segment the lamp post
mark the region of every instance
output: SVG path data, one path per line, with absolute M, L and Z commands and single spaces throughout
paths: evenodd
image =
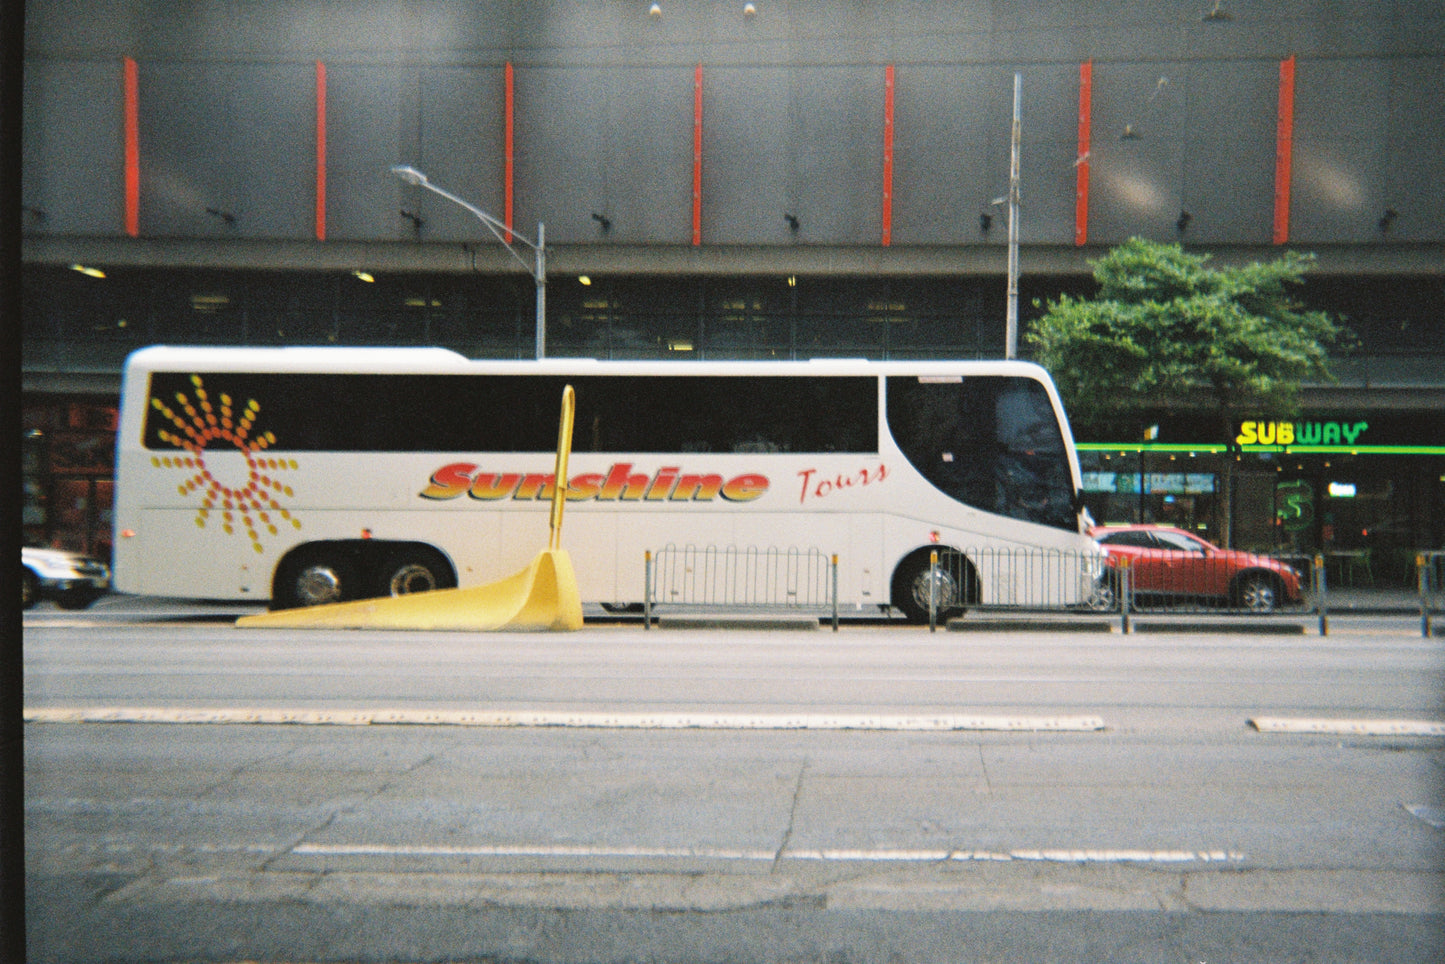
M 429 181 L 427 175 L 411 165 L 394 165 L 390 170 L 395 176 L 409 184 L 422 187 L 462 207 L 477 217 L 509 252 L 533 277 L 536 287 L 536 333 L 535 337 L 536 359 L 545 358 L 545 334 L 546 330 L 545 301 L 546 271 L 544 225 L 539 221 L 536 244 L 471 203 Z M 508 239 L 509 234 L 534 252 L 534 263 L 529 265 Z
M 1021 126 L 1021 73 L 1015 73 L 1013 88 L 1013 106 L 1011 130 L 1010 171 L 1008 197 L 1008 247 L 1005 358 L 1012 359 L 1017 356 L 1018 334 L 1019 236 L 1020 168 Z

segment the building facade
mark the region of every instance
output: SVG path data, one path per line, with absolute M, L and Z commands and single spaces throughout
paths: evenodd
M 1369 423 L 1350 443 L 1246 443 L 1243 424 L 1223 429 L 1184 399 L 1159 415 L 1159 438 L 1083 437 L 1090 498 L 1100 519 L 1168 518 L 1240 545 L 1369 553 L 1383 579 L 1410 550 L 1443 546 L 1445 523 L 1445 9 L 1432 0 L 1387 2 L 924 0 L 479 0 L 106 1 L 36 0 L 26 5 L 21 193 L 26 539 L 105 551 L 114 406 L 124 354 L 148 343 L 444 345 L 473 357 L 533 357 L 539 288 L 530 244 L 545 232 L 546 353 L 610 358 L 1003 357 L 1014 77 L 1020 84 L 1020 304 L 1025 330 L 1036 300 L 1090 291 L 1089 260 L 1132 235 L 1179 242 L 1227 264 L 1274 257 L 1288 247 L 1318 256 L 1301 298 L 1341 316 L 1360 344 L 1336 363 L 1338 382 L 1307 388 L 1299 425 Z M 466 208 L 393 175 L 392 166 L 409 165 L 511 228 L 516 257 Z

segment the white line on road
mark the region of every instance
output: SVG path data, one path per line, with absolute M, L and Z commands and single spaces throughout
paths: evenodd
M 779 856 L 775 851 L 758 849 L 634 847 L 571 845 L 491 845 L 453 846 L 302 843 L 291 849 L 293 856 L 328 857 L 515 858 L 563 858 L 665 860 L 722 860 L 774 862 Z M 1021 849 L 1006 851 L 943 849 L 884 849 L 813 849 L 785 850 L 781 856 L 786 860 L 837 862 L 893 862 L 912 863 L 977 862 L 1130 863 L 1163 863 L 1167 864 L 1239 862 L 1246 859 L 1245 854 L 1223 850 L 1070 849 Z
M 1087 732 L 1103 730 L 1106 724 L 1099 717 L 1031 716 L 813 714 L 618 713 L 552 711 L 378 710 L 348 709 L 132 707 L 49 707 L 24 709 L 24 721 L 34 723 L 273 724 L 361 726 L 366 725 L 418 725 L 504 728 L 549 727 L 637 729 L 871 730 L 902 731 L 1029 731 Z
M 1257 731 L 1267 733 L 1366 736 L 1445 736 L 1445 722 L 1399 719 L 1351 719 L 1256 717 L 1248 721 Z

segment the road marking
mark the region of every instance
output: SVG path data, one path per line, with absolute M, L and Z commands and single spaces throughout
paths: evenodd
M 1249 719 L 1248 723 L 1260 732 L 1275 733 L 1366 736 L 1445 736 L 1445 722 L 1399 719 L 1344 719 L 1310 718 L 1258 717 Z
M 801 714 L 619 713 L 550 711 L 501 711 L 360 709 L 123 707 L 49 707 L 24 709 L 24 721 L 34 723 L 276 724 L 357 726 L 372 725 L 414 725 L 510 728 L 715 729 L 799 730 L 964 731 L 1087 732 L 1104 730 L 1104 721 L 1098 717 L 1040 716 Z
M 773 862 L 780 856 L 775 851 L 759 849 L 641 847 L 570 845 L 489 845 L 455 846 L 301 843 L 289 852 L 296 857 L 353 857 L 570 858 L 662 860 L 719 860 Z M 822 862 L 889 862 L 912 863 L 985 862 L 1114 863 L 1237 863 L 1247 859 L 1243 853 L 1221 850 L 1070 849 L 1022 849 L 1001 851 L 945 849 L 814 849 L 784 850 L 781 859 Z

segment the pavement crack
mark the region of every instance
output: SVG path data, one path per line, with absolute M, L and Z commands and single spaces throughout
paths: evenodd
M 796 779 L 790 807 L 788 822 L 778 848 L 772 861 L 771 870 L 776 872 L 790 844 L 794 828 L 805 777 L 809 766 L 809 760 L 805 757 L 800 768 Z
M 991 795 L 993 793 L 993 789 L 987 763 L 983 751 L 983 745 L 981 743 L 976 744 L 980 765 L 984 779 L 987 793 Z

